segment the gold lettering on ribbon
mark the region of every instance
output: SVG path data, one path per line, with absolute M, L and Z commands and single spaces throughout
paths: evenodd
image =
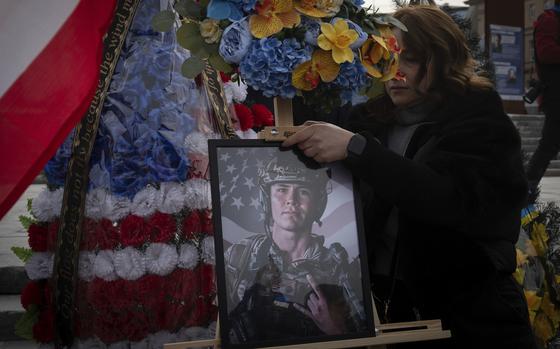
M 219 74 L 207 61 L 206 66 L 202 73 L 202 79 L 204 87 L 208 97 L 209 102 L 213 110 L 213 120 L 217 127 L 222 137 L 228 139 L 234 139 L 239 138 L 233 129 L 230 112 L 225 95 Z
M 86 114 L 76 128 L 72 146 L 72 155 L 69 161 L 64 190 L 63 202 L 61 212 L 54 266 L 54 278 L 56 313 L 56 348 L 70 347 L 73 341 L 74 317 L 75 307 L 74 303 L 75 291 L 78 277 L 77 268 L 85 205 L 86 192 L 89 181 L 89 164 L 91 153 L 99 125 L 99 120 L 103 104 L 127 33 L 140 0 L 120 0 L 117 5 L 117 9 L 107 36 L 104 40 L 104 48 L 103 61 L 100 66 L 100 75 L 96 91 Z

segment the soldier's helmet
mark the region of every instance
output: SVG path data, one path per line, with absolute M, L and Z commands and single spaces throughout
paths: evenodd
M 330 180 L 331 174 L 330 169 L 322 167 L 313 160 L 303 156 L 296 157 L 292 151 L 283 151 L 273 158 L 263 167 L 258 170 L 258 183 L 260 190 L 260 196 L 261 206 L 264 210 L 265 216 L 265 229 L 269 229 L 272 217 L 271 208 L 270 188 L 272 184 L 279 183 L 293 183 L 302 184 L 309 188 L 313 193 L 313 209 L 310 217 L 312 222 L 316 222 L 321 226 L 321 218 L 326 207 L 328 194 L 331 192 Z

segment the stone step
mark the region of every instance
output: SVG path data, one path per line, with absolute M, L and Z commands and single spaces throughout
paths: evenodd
M 39 349 L 41 345 L 37 343 L 32 341 L 25 341 L 21 340 L 11 341 L 1 341 L 0 339 L 0 349 Z
M 25 286 L 29 281 L 26 273 L 24 267 L 18 266 L 8 266 L 4 267 L 0 267 L 0 295 L 15 295 L 20 294 Z
M 0 295 L 0 342 L 16 341 L 20 341 L 23 339 L 15 335 L 15 325 L 18 320 L 23 316 L 24 310 L 20 302 L 20 295 Z M 6 346 L 10 348 L 12 346 Z

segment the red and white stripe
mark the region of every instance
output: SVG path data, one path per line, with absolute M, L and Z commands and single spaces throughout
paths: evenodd
M 4 215 L 41 170 L 72 129 L 80 120 L 89 106 L 97 85 L 102 52 L 102 39 L 106 32 L 113 16 L 116 0 L 50 0 L 46 1 L 24 0 L 12 1 L 2 0 L 0 4 L 0 179 L 0 218 Z

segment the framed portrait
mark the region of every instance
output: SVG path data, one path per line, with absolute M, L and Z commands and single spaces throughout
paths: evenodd
M 213 215 L 215 231 L 216 266 L 221 340 L 224 348 L 254 348 L 366 337 L 374 335 L 373 313 L 366 257 L 365 237 L 362 230 L 359 200 L 351 174 L 340 162 L 322 165 L 303 155 L 298 149 L 281 148 L 280 144 L 261 140 L 209 140 Z

